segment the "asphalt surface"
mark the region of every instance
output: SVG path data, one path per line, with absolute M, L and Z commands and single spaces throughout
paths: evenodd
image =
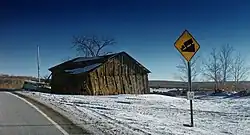
M 58 129 L 40 113 L 25 102 L 18 98 L 14 96 L 4 92 L 0 92 L 0 135 L 63 135 L 61 131 Z

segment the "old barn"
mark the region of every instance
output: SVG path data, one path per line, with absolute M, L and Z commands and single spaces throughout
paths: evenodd
M 96 95 L 124 94 L 140 94 L 149 93 L 148 78 L 148 74 L 150 71 L 129 55 L 125 52 L 117 53 L 103 56 L 91 57 L 79 57 L 65 62 L 53 67 L 49 69 L 52 73 L 51 84 L 51 88 L 53 93 L 69 93 L 73 94 Z

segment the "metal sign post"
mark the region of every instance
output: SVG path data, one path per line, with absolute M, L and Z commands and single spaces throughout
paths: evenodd
M 186 59 L 188 67 L 188 86 L 187 99 L 190 100 L 190 104 L 191 118 L 191 123 L 190 125 L 184 124 L 184 126 L 194 127 L 193 118 L 193 106 L 192 101 L 194 97 L 194 92 L 192 92 L 191 71 L 190 62 L 192 58 L 196 53 L 199 50 L 200 46 L 198 43 L 190 33 L 186 30 L 185 30 L 180 37 L 176 40 L 175 44 L 174 44 L 176 49 L 180 52 L 182 56 Z
M 188 62 L 188 91 L 191 92 L 192 92 L 192 83 L 191 80 L 192 82 L 191 77 L 191 70 L 190 63 L 188 60 L 187 64 Z M 190 100 L 190 104 L 191 118 L 191 125 L 189 126 L 193 127 L 194 123 L 193 125 L 193 112 L 192 99 L 188 99 Z

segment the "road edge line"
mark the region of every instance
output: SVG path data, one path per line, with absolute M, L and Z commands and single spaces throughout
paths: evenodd
M 54 121 L 48 116 L 37 107 L 25 99 L 19 96 L 9 92 L 4 92 L 6 93 L 16 97 L 25 102 L 41 114 L 49 121 L 60 131 L 65 135 L 69 135 L 70 134 L 66 132 L 59 124 Z

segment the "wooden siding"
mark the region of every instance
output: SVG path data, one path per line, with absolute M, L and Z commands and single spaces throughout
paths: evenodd
M 120 56 L 117 57 L 112 59 L 107 62 L 96 69 L 89 73 L 90 80 L 91 82 L 90 84 L 94 95 L 99 95 L 118 94 L 141 94 L 148 93 L 148 77 L 147 73 L 144 72 L 143 69 L 131 61 L 130 61 L 128 57 Z

